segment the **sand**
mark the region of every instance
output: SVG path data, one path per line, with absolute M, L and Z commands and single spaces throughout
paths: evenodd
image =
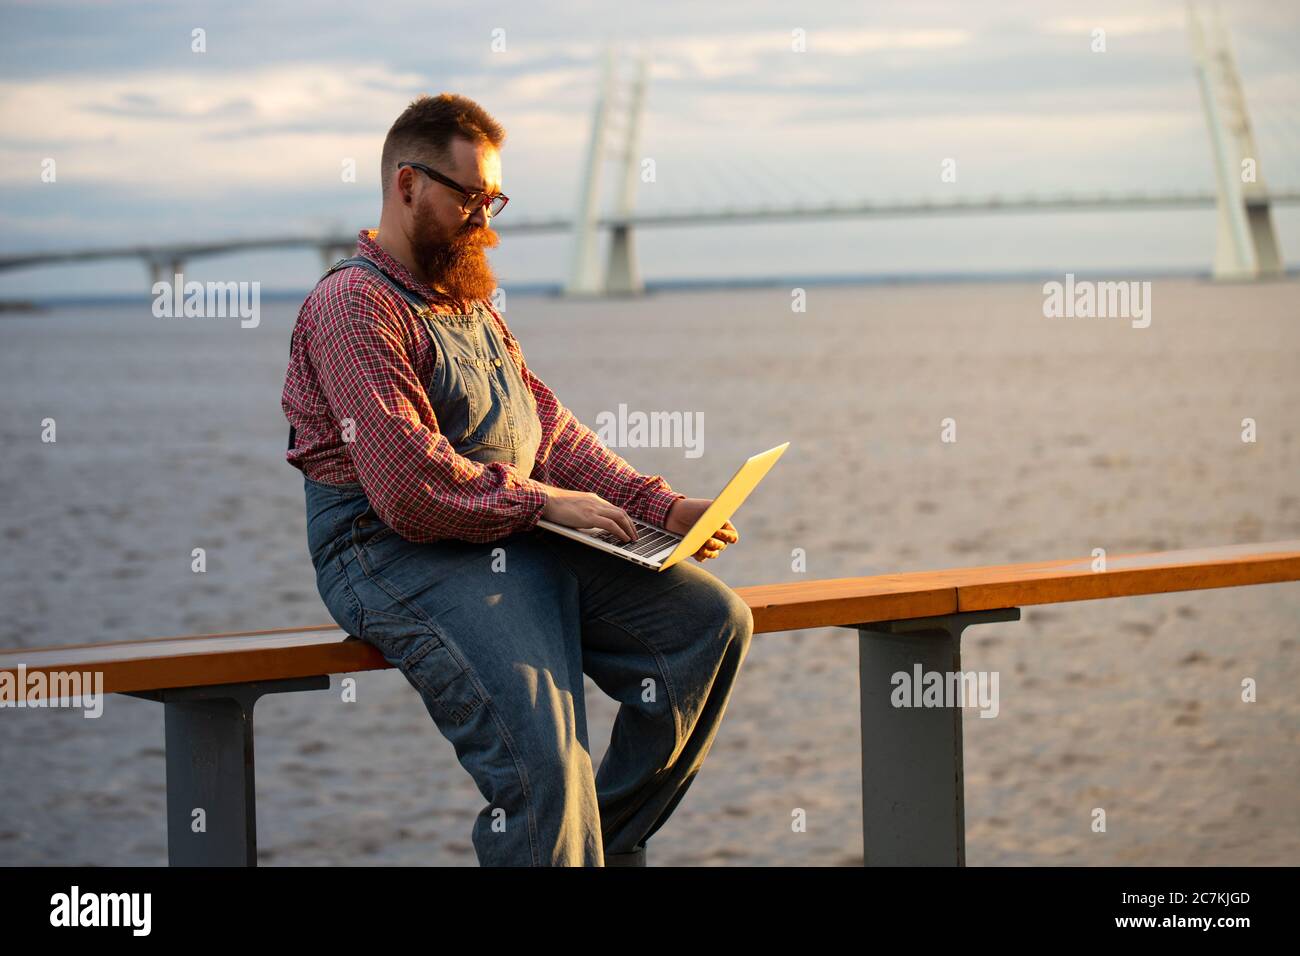
M 1044 319 L 1039 283 L 810 288 L 807 313 L 791 313 L 789 289 L 664 293 L 636 301 L 579 302 L 512 295 L 507 316 L 533 368 L 584 421 L 627 407 L 704 413 L 704 455 L 689 459 L 682 448 L 619 448 L 641 471 L 664 474 L 685 494 L 712 496 L 746 455 L 790 439 L 791 449 L 735 520 L 743 541 L 707 567 L 731 586 L 1084 555 L 1300 538 L 1300 286 L 1292 280 L 1249 286 L 1155 279 L 1151 327 L 1137 330 L 1125 319 Z M 237 319 L 156 320 L 147 304 L 8 316 L 0 324 L 1 435 L 4 441 L 0 647 L 40 646 L 328 622 L 306 554 L 300 476 L 281 460 L 286 434 L 278 403 L 295 302 L 264 302 L 261 326 L 242 330 Z M 1300 864 L 1300 701 L 1288 690 L 1300 680 L 1300 583 L 1030 608 L 1022 621 L 968 630 L 963 665 L 1000 673 L 1000 716 L 965 718 L 968 864 Z M 651 840 L 650 865 L 854 865 L 862 863 L 856 633 L 838 628 L 757 636 L 710 757 L 671 820 Z M 477 865 L 468 836 L 482 798 L 402 676 L 390 671 L 359 675 L 356 704 L 331 691 L 267 697 L 257 707 L 259 861 L 263 864 Z M 114 695 L 97 721 L 73 711 L 0 711 L 0 864 L 164 864 L 166 853 L 162 707 Z M 616 706 L 587 680 L 592 759 L 603 755 Z M 190 572 L 192 548 L 207 549 L 207 574 Z M 1240 702 L 1242 678 L 1258 680 L 1258 702 Z M 57 420 L 57 444 L 39 441 L 44 417 Z M 1257 422 L 1258 441 L 1240 441 L 1245 417 Z M 807 573 L 791 570 L 793 548 L 806 550 Z M 940 441 L 943 419 L 954 418 L 957 442 Z M 1107 810 L 1106 833 L 1090 828 L 1096 807 Z M 808 831 L 793 832 L 791 815 L 802 809 Z

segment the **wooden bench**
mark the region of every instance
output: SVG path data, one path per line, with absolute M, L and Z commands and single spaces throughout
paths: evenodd
M 831 626 L 858 630 L 864 855 L 866 865 L 965 865 L 962 712 L 961 707 L 895 707 L 891 702 L 892 674 L 922 671 L 961 672 L 960 639 L 966 626 L 1018 620 L 1022 606 L 1300 580 L 1300 541 L 1113 556 L 1097 571 L 1092 558 L 754 586 L 736 589 L 753 610 L 756 634 Z M 389 668 L 379 651 L 332 625 L 0 652 L 0 672 L 101 672 L 104 693 L 121 693 L 164 703 L 169 861 L 171 865 L 256 865 L 253 709 L 262 694 L 329 688 L 331 675 Z M 191 812 L 196 806 L 206 809 L 207 832 L 192 833 Z

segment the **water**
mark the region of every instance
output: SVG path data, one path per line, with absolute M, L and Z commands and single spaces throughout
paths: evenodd
M 746 456 L 789 439 L 792 447 L 735 519 L 743 541 L 707 567 L 732 586 L 969 565 L 1300 537 L 1300 324 L 1295 280 L 1240 287 L 1178 277 L 1154 282 L 1152 326 L 1134 330 L 1126 319 L 1044 319 L 1040 283 L 812 287 L 802 315 L 782 288 L 662 292 L 637 301 L 577 302 L 512 294 L 507 317 L 531 367 L 589 425 L 602 410 L 702 412 L 705 454 L 691 459 L 682 448 L 619 448 L 633 464 L 694 496 L 712 496 Z M 140 305 L 70 306 L 47 314 L 0 316 L 4 502 L 0 646 L 13 648 L 326 623 L 306 553 L 300 474 L 282 462 L 287 429 L 278 403 L 295 303 L 264 300 L 260 326 L 242 330 L 237 319 L 156 319 Z M 1286 691 L 1299 679 L 1300 585 L 1282 584 L 1027 609 L 1022 622 L 971 629 L 963 664 L 1001 672 L 1000 717 L 966 717 L 968 856 L 970 864 L 1300 863 L 1300 704 Z M 862 859 L 855 634 L 843 628 L 758 636 L 709 760 L 651 850 L 653 864 L 849 865 Z M 357 704 L 332 691 L 268 697 L 257 706 L 260 862 L 476 865 L 468 835 L 481 798 L 404 679 L 390 671 L 359 675 Z M 165 863 L 163 724 L 158 704 L 114 695 L 98 721 L 68 711 L 0 711 L 0 864 L 123 864 Z M 603 754 L 616 707 L 587 681 L 594 763 Z M 1258 678 L 1260 701 L 1240 703 L 1240 680 Z M 1107 809 L 1108 833 L 1090 831 L 1093 808 Z M 191 572 L 192 549 L 206 549 L 207 573 Z M 1256 420 L 1258 441 L 1242 443 L 1242 418 Z M 40 441 L 45 418 L 56 420 L 57 443 Z M 807 553 L 807 574 L 792 571 L 793 549 Z M 944 419 L 953 419 L 957 442 L 941 442 Z M 807 812 L 807 833 L 790 827 L 796 809 Z

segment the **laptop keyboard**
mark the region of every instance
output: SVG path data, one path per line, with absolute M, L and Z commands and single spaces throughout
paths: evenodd
M 680 536 L 666 532 L 633 518 L 632 520 L 639 538 L 632 542 L 625 542 L 612 533 L 602 529 L 583 531 L 588 535 L 639 556 L 648 556 L 654 554 L 668 546 L 677 544 L 681 540 Z

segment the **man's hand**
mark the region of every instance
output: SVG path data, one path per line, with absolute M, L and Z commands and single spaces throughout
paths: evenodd
M 682 498 L 677 500 L 670 508 L 665 523 L 666 529 L 677 534 L 685 534 L 712 503 L 711 499 Z M 693 556 L 699 562 L 712 558 L 716 558 L 727 546 L 739 542 L 738 530 L 727 520 L 700 548 Z
M 608 531 L 625 542 L 636 540 L 635 526 L 625 511 L 594 493 L 564 489 L 546 485 L 547 502 L 541 516 L 546 519 L 568 527 L 579 528 L 598 528 Z

